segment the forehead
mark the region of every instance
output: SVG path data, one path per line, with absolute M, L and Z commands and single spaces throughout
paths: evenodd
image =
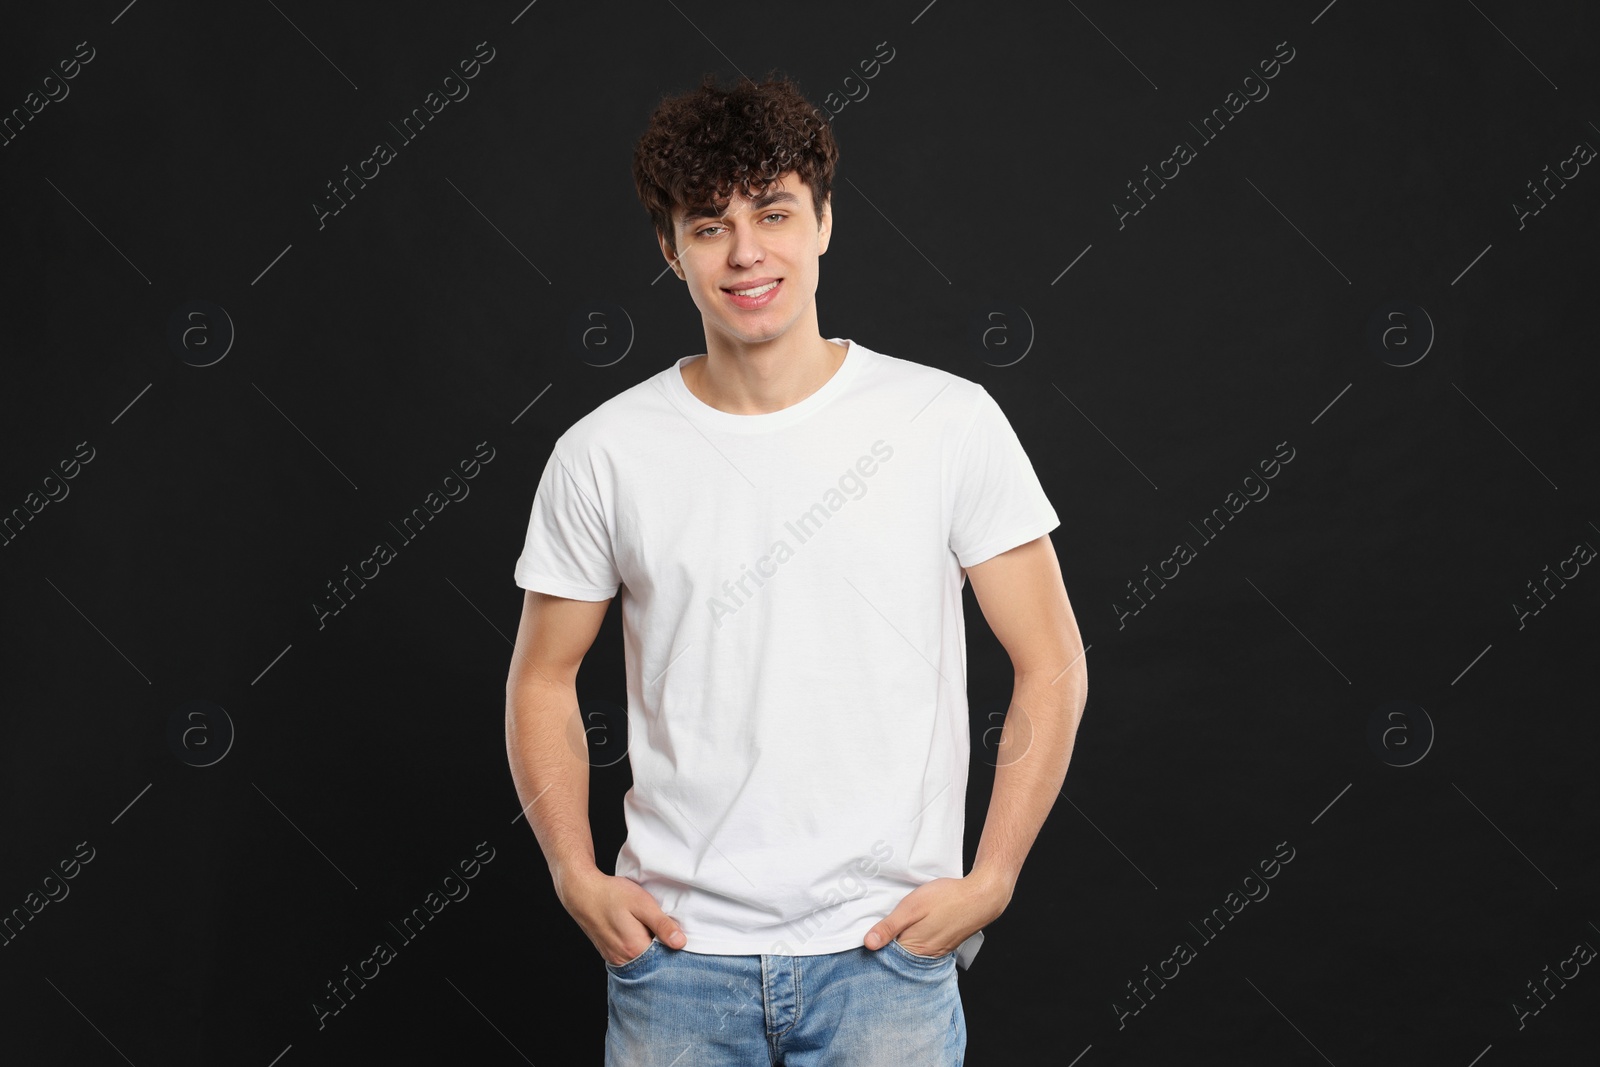
M 740 189 L 734 188 L 731 196 L 721 208 L 709 203 L 677 207 L 677 214 L 680 224 L 708 218 L 713 219 L 743 210 L 754 212 L 776 204 L 798 208 L 807 205 L 811 199 L 809 186 L 791 171 L 770 182 L 761 194 L 747 198 Z

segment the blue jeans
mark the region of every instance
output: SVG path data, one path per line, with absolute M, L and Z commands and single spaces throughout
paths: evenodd
M 673 949 L 656 939 L 641 955 L 619 966 L 608 963 L 608 1025 L 605 1043 L 605 1067 L 962 1067 L 967 1031 L 957 986 L 956 952 L 933 958 L 915 954 L 893 941 L 876 951 L 860 946 L 837 953 L 814 955 L 713 955 Z

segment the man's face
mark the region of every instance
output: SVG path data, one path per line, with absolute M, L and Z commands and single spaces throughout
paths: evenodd
M 678 252 L 676 266 L 704 320 L 708 334 L 715 329 L 740 344 L 755 344 L 781 336 L 812 307 L 818 280 L 818 257 L 826 251 L 831 230 L 831 205 L 825 204 L 820 229 L 809 186 L 792 170 L 773 181 L 759 197 L 749 198 L 736 189 L 723 213 L 710 206 L 673 210 Z M 659 239 L 663 253 L 671 262 L 674 253 L 665 238 Z M 729 290 L 767 290 L 745 297 Z

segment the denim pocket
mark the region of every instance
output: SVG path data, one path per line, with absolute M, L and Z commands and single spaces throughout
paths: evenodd
M 899 952 L 904 957 L 919 964 L 929 965 L 941 963 L 954 957 L 956 949 L 939 956 L 927 956 L 915 953 L 906 948 L 896 939 L 892 939 L 888 946 Z
M 660 943 L 657 938 L 653 937 L 650 943 L 640 954 L 621 964 L 613 964 L 608 961 L 604 961 L 607 969 L 615 973 L 634 966 L 651 953 Z

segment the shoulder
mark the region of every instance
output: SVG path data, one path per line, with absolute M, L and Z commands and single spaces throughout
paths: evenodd
M 897 396 L 925 398 L 925 406 L 918 415 L 918 419 L 932 415 L 959 430 L 969 427 L 983 406 L 995 404 L 986 389 L 977 382 L 945 369 L 894 356 L 859 345 L 867 358 L 862 369 L 862 383 L 869 388 L 876 388 Z
M 555 454 L 570 465 L 589 465 L 599 457 L 626 445 L 640 436 L 641 431 L 647 429 L 652 418 L 672 409 L 665 395 L 665 374 L 677 372 L 675 363 L 604 401 L 578 419 L 559 435 L 554 447 Z
M 938 400 L 938 406 L 960 423 L 972 419 L 980 404 L 989 397 L 989 392 L 977 382 L 941 368 L 869 349 L 858 342 L 858 347 L 867 358 L 862 368 L 862 379 L 872 385 Z

